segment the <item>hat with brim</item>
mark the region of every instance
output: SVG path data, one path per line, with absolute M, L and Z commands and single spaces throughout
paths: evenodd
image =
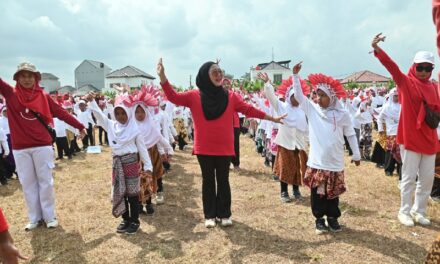
M 413 62 L 417 64 L 422 63 L 429 63 L 434 65 L 434 57 L 433 53 L 426 51 L 420 51 L 418 52 L 417 52 L 414 58 Z
M 22 62 L 24 63 L 20 63 L 17 67 L 17 69 L 13 76 L 13 78 L 16 82 L 17 81 L 19 73 L 25 71 L 33 73 L 36 77 L 36 80 L 39 81 L 41 80 L 41 74 L 38 70 L 37 72 L 35 65 L 32 64 L 27 62 Z

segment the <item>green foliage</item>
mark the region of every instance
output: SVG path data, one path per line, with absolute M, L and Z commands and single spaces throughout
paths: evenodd
M 350 80 L 349 82 L 344 85 L 345 88 L 351 90 L 358 88 L 359 88 L 359 84 L 356 82 Z
M 264 83 L 260 80 L 252 81 L 243 80 L 245 81 L 242 81 L 241 85 L 245 91 L 250 92 L 254 92 L 259 91 L 264 87 Z
M 114 99 L 116 95 L 116 92 L 114 91 L 105 91 L 103 94 L 103 95 L 112 99 Z
M 388 89 L 389 90 L 395 87 L 396 87 L 396 85 L 395 81 L 391 79 L 390 82 L 389 80 L 386 86 Z

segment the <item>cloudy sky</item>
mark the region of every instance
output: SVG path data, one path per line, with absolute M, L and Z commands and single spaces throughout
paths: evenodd
M 130 64 L 156 76 L 155 66 L 159 57 L 163 57 L 168 77 L 174 84 L 188 86 L 189 75 L 195 76 L 200 65 L 208 60 L 221 59 L 221 65 L 227 72 L 239 77 L 257 64 L 271 60 L 273 46 L 276 60 L 304 61 L 303 74 L 319 72 L 337 76 L 367 69 L 389 76 L 382 66 L 369 54 L 371 39 L 376 33 L 383 32 L 388 38 L 382 45 L 401 67 L 406 72 L 416 51 L 421 50 L 435 51 L 435 33 L 431 13 L 431 0 L 335 0 L 331 1 L 321 0 L 296 1 L 288 0 L 255 1 L 247 0 L 219 0 L 215 1 L 195 0 L 164 0 L 158 1 L 141 0 L 0 0 L 0 75 L 10 82 L 18 62 L 31 61 L 43 72 L 50 72 L 59 77 L 62 85 L 74 85 L 74 70 L 85 58 L 104 62 L 115 70 Z

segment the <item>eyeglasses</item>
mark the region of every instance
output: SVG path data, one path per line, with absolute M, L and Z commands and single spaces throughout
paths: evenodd
M 212 70 L 211 73 L 215 76 L 219 75 L 223 75 L 223 71 L 220 69 L 216 70 Z
M 425 71 L 426 72 L 433 72 L 431 71 L 435 68 L 431 65 L 426 66 L 418 65 L 416 67 L 416 71 L 419 72 Z

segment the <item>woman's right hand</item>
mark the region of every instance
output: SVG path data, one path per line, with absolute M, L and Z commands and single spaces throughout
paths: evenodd
M 380 48 L 378 44 L 378 43 L 382 41 L 383 43 L 385 40 L 386 36 L 382 36 L 382 33 L 378 33 L 380 34 L 377 34 L 374 38 L 372 42 L 372 44 L 371 44 L 375 51 L 378 51 Z
M 292 69 L 293 74 L 298 74 L 302 67 L 302 60 L 301 62 L 297 63 Z
M 270 80 L 267 74 L 268 73 L 261 73 L 261 72 L 257 74 L 258 79 L 262 80 L 265 84 L 266 83 L 270 82 Z
M 93 101 L 95 99 L 96 95 L 94 92 L 89 92 L 89 93 L 85 95 L 85 99 L 89 102 Z

